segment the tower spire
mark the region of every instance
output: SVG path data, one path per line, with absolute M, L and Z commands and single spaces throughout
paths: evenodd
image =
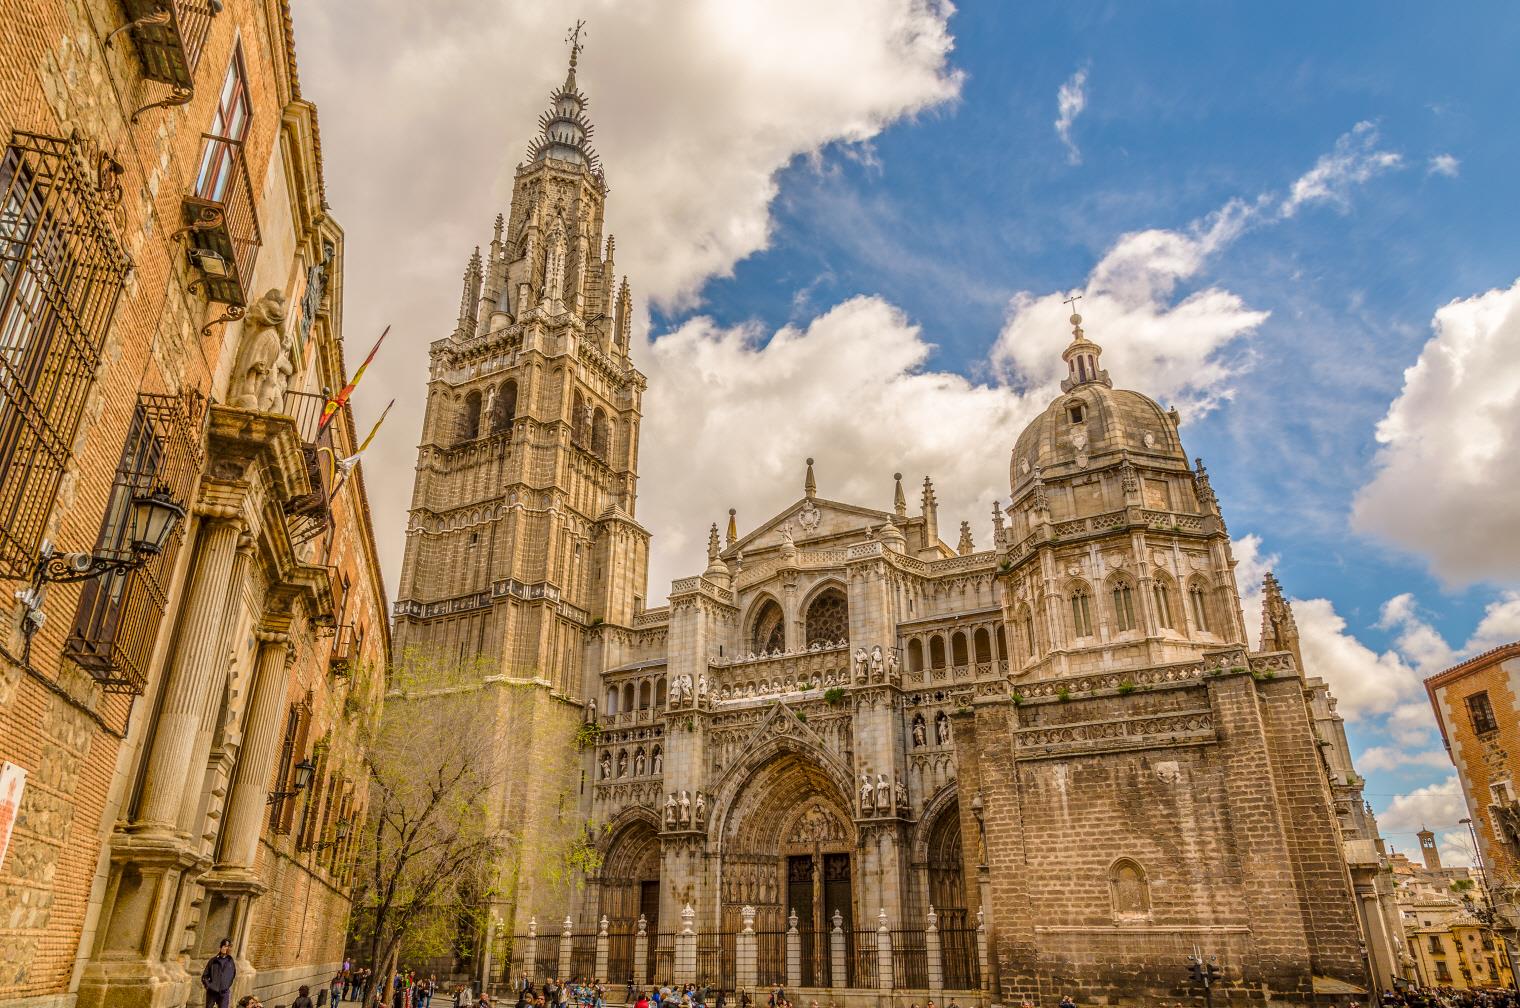
M 1291 606 L 1283 595 L 1279 584 L 1273 572 L 1267 571 L 1263 581 L 1262 626 L 1260 641 L 1260 651 L 1286 651 L 1292 654 L 1299 668 L 1303 668 L 1299 636 Z
M 1106 370 L 1100 369 L 1099 362 L 1102 348 L 1086 338 L 1082 325 L 1083 318 L 1076 310 L 1076 301 L 1084 296 L 1075 292 L 1062 303 L 1072 305 L 1072 313 L 1069 319 L 1072 326 L 1072 341 L 1062 353 L 1063 360 L 1068 364 L 1069 376 L 1061 382 L 1062 392 L 1068 391 L 1079 385 L 1093 383 L 1113 387 Z
M 584 165 L 597 177 L 602 177 L 599 158 L 589 141 L 595 129 L 586 114 L 589 101 L 577 86 L 576 74 L 579 54 L 584 48 L 583 37 L 585 21 L 576 22 L 567 35 L 566 41 L 570 48 L 567 76 L 562 86 L 550 95 L 550 108 L 539 117 L 539 135 L 528 147 L 528 161 L 555 160 Z

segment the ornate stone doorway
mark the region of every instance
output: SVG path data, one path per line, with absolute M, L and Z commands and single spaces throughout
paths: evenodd
M 651 948 L 659 932 L 661 883 L 660 843 L 653 823 L 641 819 L 628 824 L 615 834 L 605 856 L 600 878 L 600 904 L 597 920 L 604 914 L 609 922 L 609 946 L 608 977 L 626 978 L 632 975 L 637 922 L 641 914 L 645 919 Z M 637 979 L 646 983 L 653 981 L 652 974 Z

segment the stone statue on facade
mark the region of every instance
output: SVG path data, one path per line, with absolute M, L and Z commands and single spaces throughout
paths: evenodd
M 861 810 L 863 815 L 870 815 L 875 811 L 874 786 L 869 774 L 862 774 L 863 783 L 861 789 Z
M 883 814 L 890 814 L 892 810 L 892 803 L 893 797 L 892 784 L 884 773 L 879 773 L 876 785 L 876 805 L 877 811 Z
M 899 813 L 906 814 L 910 811 L 909 797 L 901 775 L 896 775 L 894 785 L 894 794 Z
M 869 657 L 870 678 L 874 682 L 882 682 L 884 669 L 884 662 L 883 653 L 880 645 L 874 645 Z
M 889 679 L 894 679 L 898 676 L 899 660 L 894 650 L 887 650 L 885 657 L 887 674 Z
M 679 806 L 679 812 L 678 821 L 683 826 L 689 825 L 691 821 L 691 804 L 689 793 L 683 788 L 679 794 L 678 804 Z
M 678 812 L 676 796 L 673 791 L 667 795 L 664 820 L 666 826 L 672 828 L 676 826 L 678 822 Z
M 662 765 L 663 759 L 661 750 L 657 748 L 654 751 L 651 758 L 651 773 L 657 775 L 661 774 L 662 770 Z
M 610 754 L 604 752 L 600 759 L 600 779 L 605 780 L 609 779 L 611 775 L 612 763 Z
M 927 741 L 925 724 L 921 714 L 916 714 L 912 724 L 912 744 L 914 748 L 925 746 Z
M 645 773 L 646 765 L 646 758 L 643 748 L 636 751 L 634 759 L 634 775 L 642 777 Z
M 235 407 L 266 412 L 276 410 L 283 405 L 284 389 L 294 368 L 289 356 L 288 340 L 282 331 L 286 316 L 284 294 L 278 289 L 271 289 L 248 310 L 231 383 L 230 402 Z
M 697 694 L 699 698 L 704 701 L 708 698 L 709 690 L 709 684 L 704 672 L 698 676 L 697 687 Z
M 948 744 L 950 740 L 950 728 L 949 719 L 942 710 L 937 716 L 935 721 L 936 729 L 936 739 L 937 745 L 943 746 Z
M 854 662 L 856 669 L 856 678 L 861 681 L 865 681 L 867 677 L 868 656 L 863 647 L 857 648 L 854 654 Z
M 697 791 L 695 799 L 695 825 L 699 828 L 705 827 L 706 821 L 706 801 L 703 792 Z
M 628 766 L 628 757 L 626 751 L 620 752 L 617 763 L 617 775 L 619 778 L 627 776 Z

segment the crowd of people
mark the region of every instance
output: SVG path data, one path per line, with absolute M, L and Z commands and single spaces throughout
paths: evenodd
M 1520 1008 L 1520 995 L 1512 988 L 1457 989 L 1449 987 L 1409 988 L 1396 992 L 1385 992 L 1380 1001 L 1383 1008 Z

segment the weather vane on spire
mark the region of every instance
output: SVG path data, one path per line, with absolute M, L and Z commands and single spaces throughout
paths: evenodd
M 579 52 L 583 51 L 584 43 L 581 39 L 586 23 L 585 19 L 578 19 L 571 30 L 567 32 L 566 41 L 570 48 L 570 61 L 572 66 L 576 65 Z

